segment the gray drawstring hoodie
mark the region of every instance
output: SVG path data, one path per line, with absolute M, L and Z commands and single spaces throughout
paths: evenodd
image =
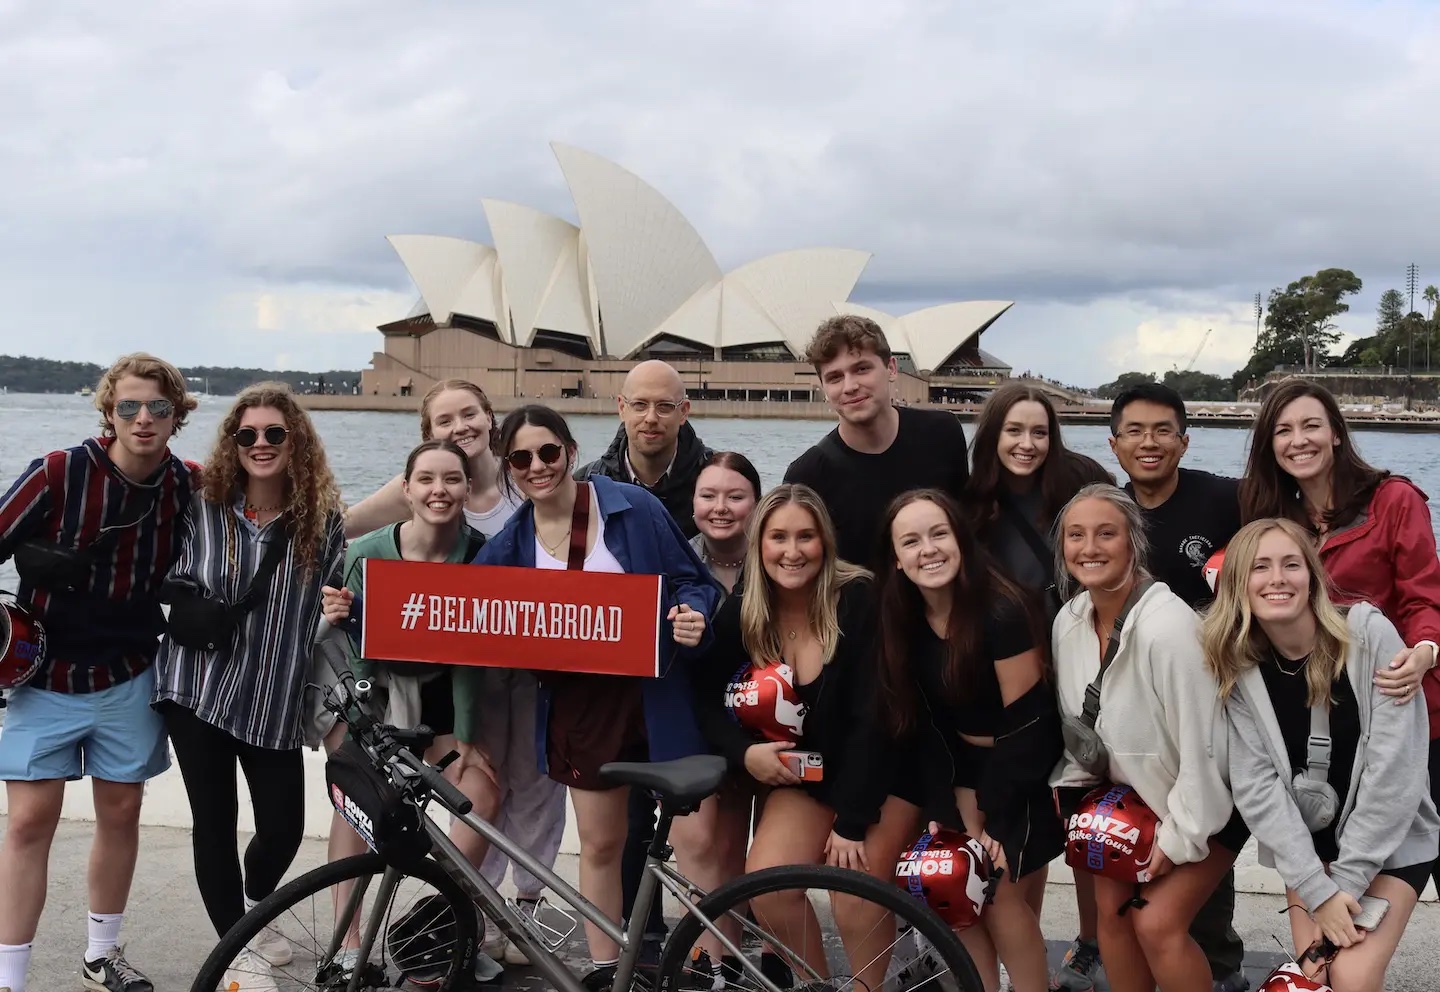
M 1417 697 L 1400 707 L 1373 684 L 1373 674 L 1405 647 L 1393 624 L 1369 603 L 1352 606 L 1347 616 L 1351 640 L 1345 668 L 1358 701 L 1361 732 L 1348 793 L 1344 798 L 1335 825 L 1340 854 L 1327 875 L 1294 800 L 1292 767 L 1262 675 L 1255 666 L 1242 673 L 1226 704 L 1230 721 L 1229 742 L 1230 781 L 1235 804 L 1260 846 L 1260 863 L 1277 869 L 1287 887 L 1295 891 L 1310 912 L 1341 890 L 1358 900 L 1382 869 L 1399 868 L 1434 861 L 1440 841 L 1440 819 L 1428 793 L 1428 720 L 1423 698 Z

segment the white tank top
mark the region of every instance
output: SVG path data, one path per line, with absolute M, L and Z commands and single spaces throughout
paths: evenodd
M 503 485 L 499 490 L 501 500 L 489 511 L 479 512 L 471 510 L 468 506 L 464 507 L 464 516 L 469 527 L 489 538 L 499 533 L 520 504 Z
M 603 516 L 599 512 L 594 492 L 592 487 L 591 492 L 591 515 L 597 522 L 597 535 L 595 545 L 585 560 L 583 570 L 587 572 L 600 572 L 624 574 L 625 570 L 604 543 L 605 524 Z M 535 553 L 536 567 L 544 569 L 563 570 L 567 568 L 567 562 L 556 558 L 549 553 L 536 535 L 535 542 Z

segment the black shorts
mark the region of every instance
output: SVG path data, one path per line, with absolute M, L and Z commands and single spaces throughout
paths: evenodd
M 1392 869 L 1382 869 L 1379 874 L 1396 878 L 1404 882 L 1414 889 L 1418 897 L 1422 896 L 1429 881 L 1434 867 L 1434 862 L 1425 862 Z
M 452 674 L 447 671 L 421 684 L 420 689 L 420 723 L 428 727 L 437 736 L 453 734 L 455 729 L 455 713 Z

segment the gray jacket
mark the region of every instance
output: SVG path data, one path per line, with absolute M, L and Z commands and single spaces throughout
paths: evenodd
M 1242 674 L 1226 705 L 1230 719 L 1229 760 L 1231 786 L 1235 804 L 1260 846 L 1260 863 L 1277 869 L 1283 880 L 1312 911 L 1341 889 L 1358 900 L 1381 870 L 1434 861 L 1440 841 L 1440 819 L 1428 793 L 1428 720 L 1423 698 L 1398 707 L 1373 684 L 1373 673 L 1405 647 L 1395 628 L 1374 606 L 1362 602 L 1350 608 L 1347 620 L 1352 640 L 1345 668 L 1358 701 L 1361 733 L 1348 790 L 1335 823 L 1340 854 L 1327 875 L 1295 803 L 1290 762 L 1261 672 L 1253 667 Z

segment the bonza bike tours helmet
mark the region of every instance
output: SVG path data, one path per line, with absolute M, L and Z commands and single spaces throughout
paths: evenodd
M 1158 818 L 1131 787 L 1123 785 L 1106 785 L 1093 790 L 1083 798 L 1066 825 L 1065 861 L 1072 868 L 1127 883 L 1143 883 L 1150 880 L 1150 868 L 1159 822 Z
M 924 833 L 901 856 L 896 866 L 895 879 L 898 886 L 927 903 L 947 925 L 956 930 L 965 929 L 978 921 L 986 904 L 992 900 L 1000 875 L 995 869 L 988 854 L 977 840 L 959 831 L 943 828 L 936 834 Z

